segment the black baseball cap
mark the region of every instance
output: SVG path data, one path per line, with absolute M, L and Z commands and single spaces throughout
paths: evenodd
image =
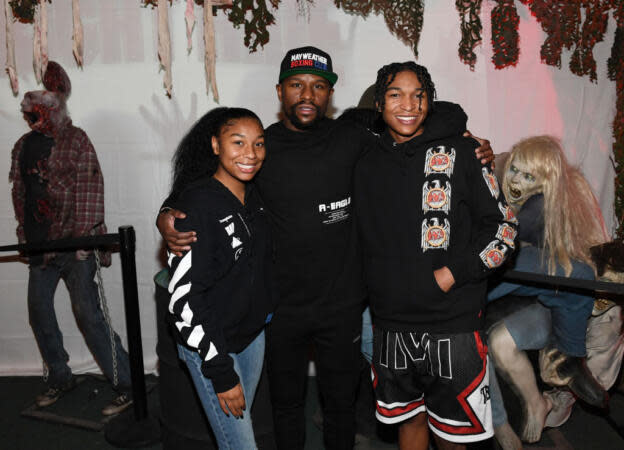
M 310 46 L 306 46 L 289 50 L 281 62 L 279 78 L 280 83 L 286 78 L 295 74 L 306 73 L 318 75 L 326 79 L 332 86 L 336 83 L 338 76 L 333 70 L 331 57 L 325 52 L 315 47 Z

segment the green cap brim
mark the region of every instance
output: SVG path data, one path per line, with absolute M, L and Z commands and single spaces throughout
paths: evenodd
M 333 86 L 336 82 L 338 78 L 338 75 L 332 72 L 320 70 L 312 68 L 302 67 L 288 70 L 280 74 L 279 81 L 280 83 L 286 78 L 296 74 L 312 74 L 320 76 L 324 78 Z

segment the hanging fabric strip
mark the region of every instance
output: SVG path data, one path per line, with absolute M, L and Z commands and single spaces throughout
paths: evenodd
M 14 95 L 18 95 L 19 88 L 16 68 L 15 57 L 14 39 L 12 26 L 13 22 L 13 17 L 9 3 L 9 0 L 5 0 L 5 14 L 6 36 L 6 61 L 5 68 L 9 78 L 12 91 Z
M 72 0 L 73 31 L 73 38 L 72 36 L 73 44 L 72 49 L 73 55 L 79 67 L 83 68 L 83 61 L 84 53 L 83 40 L 84 36 L 83 31 L 83 26 L 81 21 L 79 0 Z
M 41 58 L 41 24 L 40 7 L 36 7 L 34 15 L 33 30 L 33 65 L 35 76 L 36 81 L 39 85 L 42 81 Z
M 194 8 L 194 0 L 187 0 L 186 8 L 185 13 L 186 33 L 187 37 L 187 51 L 190 55 L 192 48 L 192 34 L 194 27 L 195 23 Z
M 163 83 L 168 97 L 171 97 L 172 87 L 171 57 L 170 40 L 170 35 L 168 23 L 168 0 L 158 1 L 157 9 L 158 19 L 158 54 L 161 68 L 165 71 Z
M 48 18 L 47 11 L 46 0 L 40 0 L 41 16 L 40 28 L 41 30 L 40 38 L 41 54 L 41 77 L 43 77 L 47 69 L 48 61 L 48 44 L 47 40 L 48 28 Z
M 204 13 L 203 11 L 204 24 L 205 62 L 206 82 L 206 90 L 208 95 L 211 88 L 212 90 L 214 101 L 218 103 L 219 98 L 216 80 L 216 62 L 215 35 L 214 22 L 212 13 L 213 9 L 213 4 L 211 0 L 204 0 Z

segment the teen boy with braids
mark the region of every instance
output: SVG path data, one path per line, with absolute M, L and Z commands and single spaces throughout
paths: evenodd
M 401 449 L 427 449 L 430 427 L 439 449 L 464 448 L 465 443 L 488 439 L 493 433 L 488 388 L 487 346 L 481 330 L 485 300 L 487 275 L 502 262 L 514 249 L 515 225 L 505 221 L 506 204 L 491 168 L 480 164 L 473 152 L 478 142 L 463 137 L 444 123 L 429 120 L 434 107 L 435 87 L 426 68 L 411 62 L 388 64 L 379 70 L 375 88 L 375 103 L 387 127 L 373 147 L 358 163 L 354 177 L 355 210 L 361 237 L 364 266 L 374 324 L 373 383 L 377 399 L 377 419 L 386 424 L 399 423 L 399 445 Z
M 288 51 L 281 64 L 277 93 L 284 119 L 266 129 L 267 158 L 255 181 L 270 217 L 275 245 L 276 272 L 280 303 L 267 332 L 267 360 L 277 444 L 281 450 L 303 449 L 305 439 L 305 420 L 304 411 L 309 345 L 314 343 L 319 386 L 323 402 L 323 430 L 325 447 L 329 449 L 353 449 L 355 431 L 354 408 L 358 377 L 361 322 L 364 294 L 359 253 L 352 218 L 352 176 L 355 165 L 372 135 L 354 123 L 344 120 L 334 120 L 324 117 L 338 76 L 333 72 L 331 56 L 315 47 L 303 47 Z M 179 211 L 169 210 L 160 214 L 157 224 L 170 249 L 175 252 L 187 249 L 186 245 L 196 239 L 193 233 L 178 233 L 173 227 L 173 217 L 183 217 Z M 446 103 L 432 119 L 449 124 L 460 108 Z M 465 124 L 460 119 L 456 132 L 461 133 Z M 491 149 L 486 150 L 480 157 L 490 157 Z M 176 206 L 166 201 L 165 206 Z

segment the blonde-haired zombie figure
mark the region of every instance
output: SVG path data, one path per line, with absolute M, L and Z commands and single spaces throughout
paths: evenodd
M 599 206 L 588 183 L 578 169 L 568 164 L 560 141 L 552 136 L 535 136 L 523 140 L 515 144 L 504 165 L 503 192 L 519 222 L 518 236 L 521 244 L 512 268 L 521 271 L 594 280 L 594 269 L 589 250 L 591 246 L 604 242 L 607 236 Z M 573 292 L 509 283 L 500 283 L 489 292 L 488 299 L 493 300 L 509 294 L 520 296 L 536 296 L 539 301 L 506 317 L 492 329 L 489 336 L 490 352 L 498 368 L 508 379 L 522 400 L 525 414 L 520 437 L 527 442 L 539 441 L 551 405 L 550 399 L 539 392 L 532 367 L 524 351 L 541 349 L 550 359 L 555 378 L 547 381 L 561 385 L 566 385 L 581 399 L 595 406 L 604 407 L 608 396 L 586 367 L 586 329 L 594 304 L 594 298 Z M 492 405 L 497 435 L 504 448 L 518 448 L 519 442 L 512 444 L 511 430 L 507 424 L 503 404 L 499 401 L 495 385 L 492 396 Z
M 515 144 L 505 165 L 503 191 L 508 202 L 520 219 L 526 219 L 521 227 L 526 229 L 519 238 L 542 249 L 541 258 L 545 259 L 548 274 L 554 275 L 558 265 L 562 266 L 565 276 L 570 276 L 573 269 L 571 260 L 577 260 L 593 266 L 589 249 L 593 246 L 605 242 L 607 236 L 600 208 L 590 186 L 579 170 L 568 163 L 559 140 L 547 135 L 526 138 Z

